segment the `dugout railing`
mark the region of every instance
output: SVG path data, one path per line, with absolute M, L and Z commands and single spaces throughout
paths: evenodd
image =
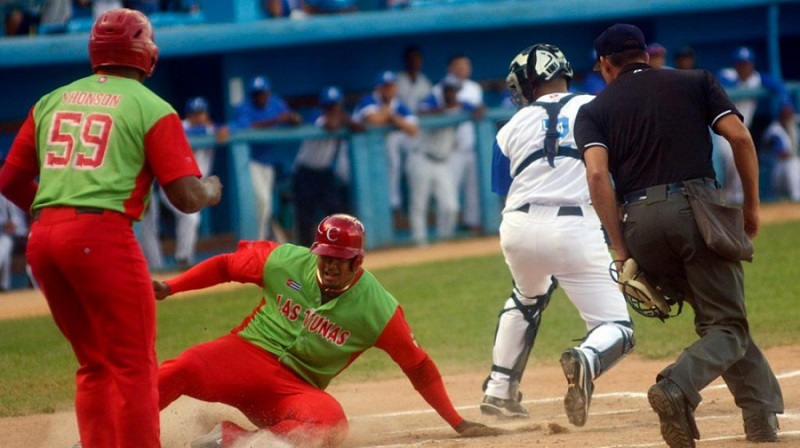
M 367 229 L 367 247 L 371 249 L 407 243 L 408 239 L 395 229 L 388 193 L 387 164 L 384 148 L 384 135 L 390 129 L 377 127 L 357 134 L 341 131 L 333 135 L 349 140 L 351 171 L 351 203 L 355 213 L 364 223 Z M 264 130 L 247 130 L 233 133 L 227 146 L 227 172 L 220 173 L 228 193 L 222 206 L 228 220 L 231 232 L 241 239 L 254 239 L 257 235 L 255 212 L 255 201 L 248 167 L 249 145 L 253 143 L 268 143 L 279 144 L 281 148 L 296 148 L 304 140 L 330 137 L 332 134 L 312 125 L 304 125 L 296 128 Z M 498 230 L 500 220 L 501 200 L 491 190 L 491 175 L 490 170 L 493 145 L 498 123 L 510 118 L 514 111 L 506 108 L 489 108 L 481 119 L 475 121 L 477 163 L 478 161 L 481 205 L 481 222 L 484 232 L 492 234 Z M 424 116 L 420 118 L 420 128 L 431 129 L 456 125 L 472 118 L 466 113 L 441 116 Z M 732 99 L 752 98 L 767 99 L 771 93 L 763 89 L 741 89 L 728 92 Z M 214 145 L 214 137 L 190 137 L 192 145 L 198 147 Z M 800 82 L 787 83 L 796 104 L 800 101 Z

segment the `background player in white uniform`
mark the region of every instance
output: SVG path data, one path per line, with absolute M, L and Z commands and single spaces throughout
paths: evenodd
M 739 47 L 733 54 L 733 67 L 724 68 L 719 71 L 718 78 L 722 86 L 727 89 L 751 89 L 764 88 L 785 103 L 788 97 L 788 93 L 783 82 L 755 69 L 755 56 L 753 50 L 748 47 Z M 723 167 L 723 196 L 727 203 L 741 204 L 744 198 L 741 180 L 735 166 L 732 149 L 729 142 L 717 134 L 712 132 L 714 147 L 720 156 Z M 737 100 L 733 103 L 741 114 L 744 125 L 750 129 L 759 103 L 758 98 L 745 98 Z
M 354 122 L 372 126 L 389 126 L 395 129 L 386 133 L 385 138 L 385 147 L 387 162 L 389 196 L 390 204 L 395 216 L 400 215 L 403 203 L 402 187 L 402 173 L 407 150 L 406 146 L 419 133 L 418 119 L 407 105 L 400 100 L 397 95 L 397 78 L 393 71 L 383 71 L 378 74 L 373 91 L 363 96 L 357 105 L 352 117 Z
M 761 144 L 762 160 L 771 162 L 772 169 L 770 174 L 772 187 L 775 193 L 780 197 L 787 196 L 791 201 L 800 202 L 800 157 L 798 157 L 800 128 L 798 126 L 798 117 L 792 103 L 782 104 L 777 118 L 773 120 L 762 135 Z
M 456 228 L 459 208 L 458 183 L 457 174 L 453 169 L 451 160 L 457 145 L 456 133 L 458 125 L 424 130 L 420 133 L 419 143 L 408 159 L 407 176 L 409 183 L 409 216 L 413 243 L 422 246 L 426 245 L 428 230 L 427 219 L 430 200 L 434 199 L 436 203 L 436 238 L 447 239 L 453 236 Z M 458 102 L 457 95 L 462 85 L 461 80 L 453 75 L 448 75 L 439 84 L 439 94 L 433 92 L 419 104 L 419 115 L 433 115 L 452 114 L 471 109 L 469 105 Z
M 178 268 L 186 268 L 195 262 L 196 247 L 198 239 L 198 230 L 201 220 L 200 212 L 188 214 L 180 211 L 170 203 L 161 188 L 161 197 L 175 216 L 175 234 L 176 240 L 175 257 Z M 187 136 L 215 135 L 217 144 L 225 144 L 229 136 L 229 129 L 225 126 L 216 126 L 212 121 L 209 115 L 209 106 L 207 100 L 202 97 L 194 97 L 187 101 L 185 112 L 185 118 L 181 121 Z M 210 175 L 212 169 L 214 156 L 214 145 L 210 146 L 193 148 L 193 153 L 203 177 Z
M 14 249 L 17 241 L 26 237 L 28 230 L 27 214 L 4 196 L 0 194 L 0 291 L 9 291 L 12 287 L 12 268 Z
M 479 181 L 477 162 L 475 135 L 475 124 L 470 120 L 459 125 L 456 132 L 456 151 L 451 159 L 452 168 L 457 174 L 458 186 L 463 190 L 462 219 L 462 224 L 473 232 L 479 232 L 481 228 L 481 211 Z M 481 119 L 485 110 L 482 86 L 470 78 L 472 74 L 472 65 L 470 60 L 465 54 L 459 54 L 451 57 L 446 72 L 461 79 L 462 85 L 457 97 L 458 102 L 470 106 L 475 119 Z M 433 93 L 441 96 L 441 86 L 434 86 Z
M 143 252 L 151 270 L 159 270 L 164 268 L 163 255 L 159 236 L 160 230 L 160 205 L 162 201 L 175 214 L 175 256 L 176 264 L 179 269 L 184 269 L 190 266 L 195 262 L 196 249 L 198 238 L 198 230 L 201 219 L 200 211 L 188 214 L 182 212 L 172 205 L 166 196 L 163 189 L 159 188 L 157 194 L 153 194 L 148 211 L 141 223 L 139 238 Z M 216 126 L 210 119 L 208 101 L 202 97 L 193 97 L 186 102 L 185 117 L 182 122 L 186 136 L 215 135 L 217 143 L 222 144 L 227 142 L 229 135 L 229 129 L 225 126 Z M 207 147 L 193 148 L 193 152 L 199 168 L 203 176 L 207 176 L 211 171 L 214 155 L 214 146 Z
M 557 285 L 561 285 L 585 322 L 587 333 L 578 347 L 567 348 L 560 361 L 568 383 L 564 404 L 569 421 L 576 426 L 585 425 L 593 389 L 593 381 L 634 348 L 632 324 L 623 297 L 607 273 L 611 260 L 601 229 L 600 222 L 591 205 L 584 166 L 573 136 L 574 119 L 580 107 L 594 98 L 589 95 L 575 95 L 567 92 L 574 72 L 562 52 L 553 45 L 537 44 L 524 50 L 512 61 L 506 81 L 518 111 L 497 134 L 493 164 L 493 190 L 506 198 L 500 230 L 501 246 L 514 281 L 513 289 L 500 314 L 494 346 L 492 371 L 485 384 L 485 395 L 480 407 L 484 414 L 512 417 L 526 417 L 529 411 L 520 404 L 519 382 L 535 340 L 542 313 Z

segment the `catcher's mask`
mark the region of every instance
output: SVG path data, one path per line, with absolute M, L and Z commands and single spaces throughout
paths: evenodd
M 353 271 L 357 271 L 363 262 L 364 254 L 365 233 L 363 224 L 355 217 L 345 214 L 333 214 L 323 219 L 318 225 L 314 241 L 309 250 L 314 254 L 354 260 L 352 266 Z
M 539 83 L 553 80 L 558 77 L 564 77 L 567 81 L 568 87 L 573 77 L 573 70 L 563 53 L 557 46 L 541 43 L 530 46 L 523 50 L 511 61 L 506 79 L 506 85 L 511 95 L 511 100 L 518 109 L 526 106 L 535 101 L 534 90 Z
M 663 322 L 668 318 L 677 316 L 682 312 L 683 301 L 670 298 L 664 295 L 660 287 L 654 287 L 649 284 L 633 258 L 626 260 L 613 260 L 608 268 L 612 280 L 616 282 L 626 301 L 634 311 L 643 316 L 650 318 L 658 318 Z M 677 304 L 677 309 L 672 315 L 672 306 Z M 621 271 L 616 267 L 618 263 L 623 266 Z

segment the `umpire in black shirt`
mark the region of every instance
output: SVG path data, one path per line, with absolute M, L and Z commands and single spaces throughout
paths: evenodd
M 739 114 L 716 79 L 707 71 L 656 69 L 649 66 L 643 33 L 634 25 L 616 24 L 602 33 L 593 43 L 598 57 L 595 67 L 609 86 L 591 102 L 583 105 L 576 118 L 575 133 L 578 146 L 583 152 L 591 198 L 619 260 L 633 257 L 652 283 L 678 294 L 694 308 L 696 333 L 701 337 L 683 351 L 676 361 L 658 374 L 656 383 L 648 390 L 648 398 L 661 423 L 661 434 L 670 447 L 694 447 L 699 435 L 693 413 L 701 400 L 700 391 L 721 375 L 742 411 L 747 440 L 755 442 L 777 441 L 777 415 L 785 410 L 779 383 L 760 349 L 751 338 L 745 310 L 742 262 L 726 260 L 708 248 L 697 227 L 684 184 L 685 180 L 709 189 L 717 189 L 712 160 L 712 144 L 709 127 L 730 142 L 744 189 L 744 231 L 753 239 L 759 228 L 758 172 L 754 143 Z

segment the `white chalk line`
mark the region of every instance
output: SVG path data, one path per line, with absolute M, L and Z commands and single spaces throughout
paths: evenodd
M 430 414 L 436 413 L 432 408 L 424 409 L 350 417 L 351 422 Z M 624 391 L 599 394 L 593 394 L 592 400 L 613 398 L 646 399 L 647 393 Z M 631 408 L 602 412 L 592 412 L 591 416 L 613 416 L 641 412 L 643 408 Z M 521 403 L 530 405 L 559 403 L 563 402 L 563 396 L 524 400 Z M 663 446 L 664 441 L 659 438 L 656 442 L 641 444 L 611 445 L 597 448 L 641 448 L 657 446 Z M 375 448 L 417 447 L 429 444 L 435 440 L 431 439 L 417 442 L 412 444 L 407 443 L 371 446 Z M 743 437 L 739 435 L 732 435 L 709 438 L 703 438 L 697 443 L 732 440 L 736 440 Z M 414 432 L 440 431 L 450 427 L 441 425 L 426 427 L 417 427 Z M 779 380 L 800 377 L 800 370 L 775 375 Z M 700 421 L 732 418 L 732 415 L 719 415 L 715 416 L 700 416 L 695 419 Z M 780 416 L 780 420 L 795 420 L 800 419 L 800 414 L 790 413 L 785 413 Z M 724 383 L 707 387 L 704 391 L 719 390 L 728 388 Z M 479 405 L 456 406 L 459 411 L 473 410 L 478 409 Z M 409 430 L 398 430 L 396 431 L 380 432 L 385 435 L 408 434 Z M 779 431 L 780 436 L 789 436 L 800 435 L 800 431 Z M 509 419 L 508 422 L 520 422 L 525 420 L 517 419 Z M 605 426 L 596 429 L 613 429 L 613 427 Z M 459 439 L 454 439 L 447 442 L 459 443 Z M 467 444 L 470 439 L 464 439 L 460 441 Z

